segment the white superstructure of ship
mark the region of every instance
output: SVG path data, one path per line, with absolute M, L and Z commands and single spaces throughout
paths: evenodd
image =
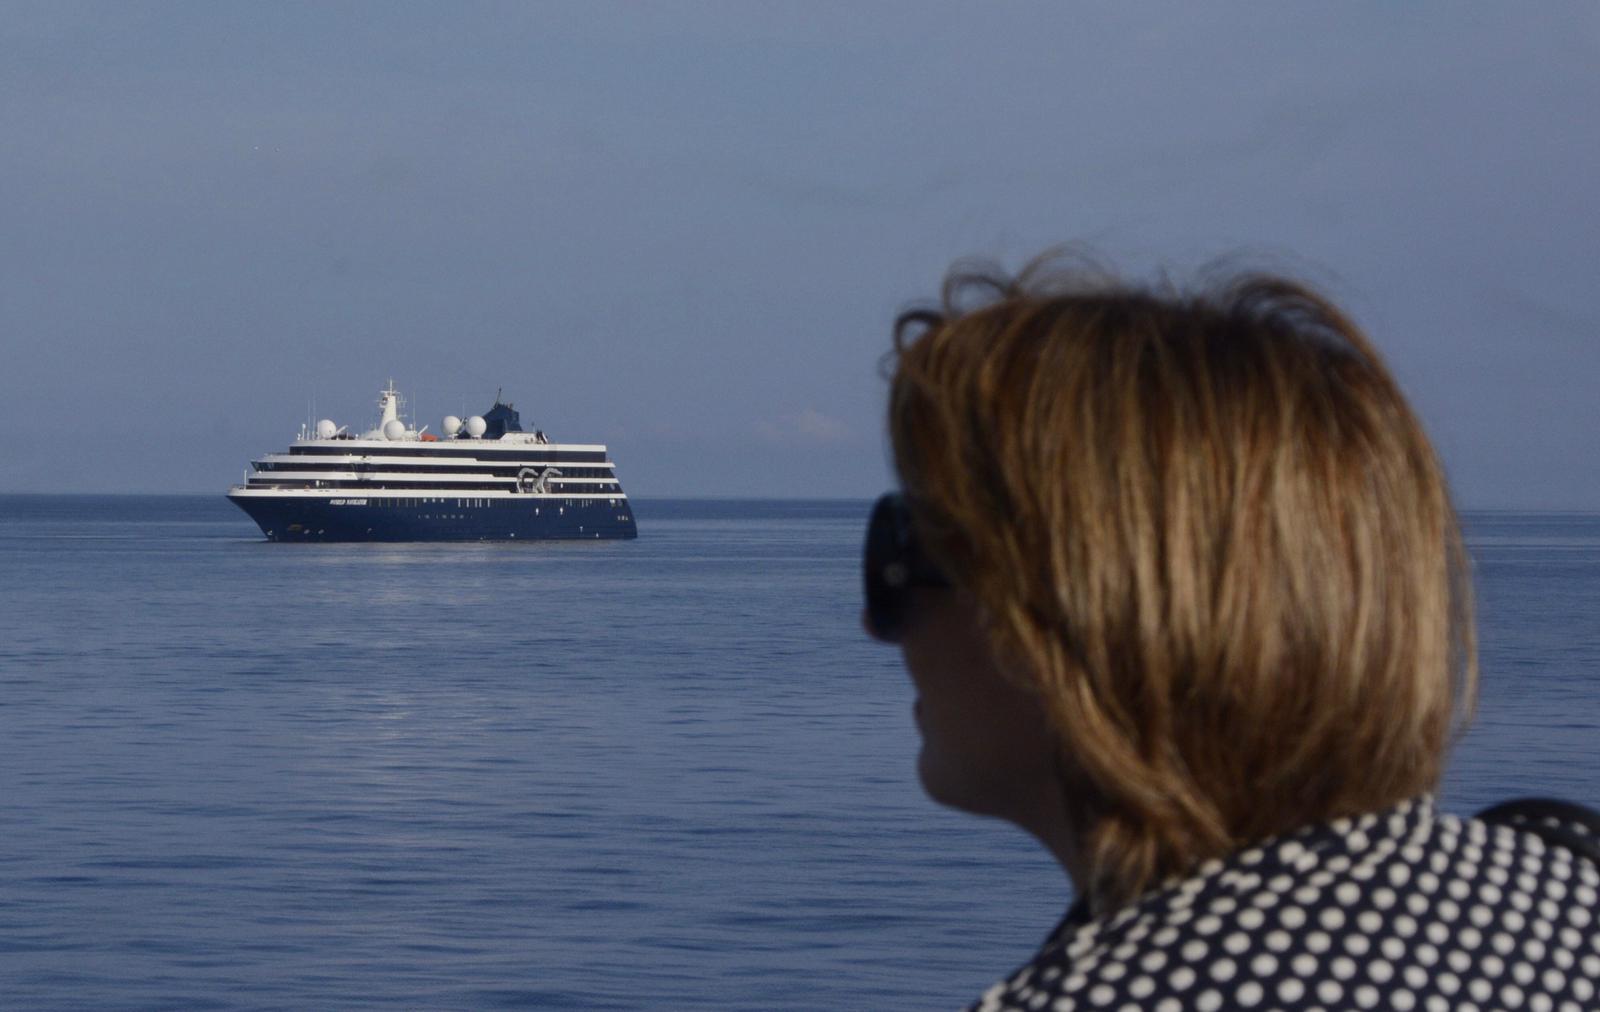
M 392 381 L 380 392 L 378 424 L 356 436 L 329 418 L 306 424 L 286 453 L 269 453 L 254 461 L 243 483 L 230 488 L 228 498 L 247 512 L 270 540 L 462 540 L 632 538 L 637 534 L 632 510 L 604 444 L 551 442 L 542 431 L 523 431 L 517 410 L 498 397 L 490 411 L 469 417 L 445 416 L 437 436 L 404 420 L 401 398 Z

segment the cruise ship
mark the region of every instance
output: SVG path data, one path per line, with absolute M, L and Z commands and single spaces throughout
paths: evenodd
M 327 418 L 304 426 L 286 453 L 271 453 L 254 462 L 243 484 L 232 486 L 227 494 L 274 541 L 385 541 L 611 539 L 637 537 L 634 515 L 604 445 L 553 443 L 540 431 L 523 431 L 517 410 L 499 399 L 482 416 L 446 416 L 439 434 L 415 429 L 402 419 L 401 398 L 391 382 L 379 395 L 379 424 L 357 437 Z

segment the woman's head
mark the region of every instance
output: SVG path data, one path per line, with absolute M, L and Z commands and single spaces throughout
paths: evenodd
M 975 605 L 999 675 L 1036 700 L 1052 735 L 1059 781 L 1092 896 L 1114 902 L 1232 847 L 1322 819 L 1371 810 L 1433 787 L 1453 728 L 1469 707 L 1474 671 L 1469 576 L 1440 463 L 1398 388 L 1367 339 L 1338 309 L 1300 283 L 1259 274 L 1235 277 L 1194 292 L 1133 287 L 1096 273 L 1055 270 L 1045 261 L 1013 279 L 971 270 L 951 275 L 940 308 L 906 313 L 898 323 L 889 417 L 895 460 L 921 541 L 943 574 Z

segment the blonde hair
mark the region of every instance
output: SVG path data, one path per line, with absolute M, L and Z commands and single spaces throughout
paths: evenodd
M 977 597 L 996 651 L 1037 692 L 1059 742 L 1063 787 L 1090 877 L 1079 885 L 1098 909 L 1128 901 L 1158 882 L 1243 845 L 1321 820 L 1375 810 L 1435 787 L 1451 737 L 1470 715 L 1476 672 L 1469 571 L 1441 464 L 1374 346 L 1337 307 L 1301 283 L 1268 275 L 1233 276 L 1197 292 L 1133 287 L 1096 272 L 1059 270 L 1045 259 L 1015 278 L 959 266 L 946 281 L 940 308 L 903 313 L 896 326 L 889 417 L 894 456 L 921 538 L 955 583 Z

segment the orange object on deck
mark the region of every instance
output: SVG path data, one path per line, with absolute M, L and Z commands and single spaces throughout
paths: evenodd
M 421 441 L 430 442 L 439 441 L 439 437 L 437 435 L 430 433 L 423 433 L 420 437 Z

